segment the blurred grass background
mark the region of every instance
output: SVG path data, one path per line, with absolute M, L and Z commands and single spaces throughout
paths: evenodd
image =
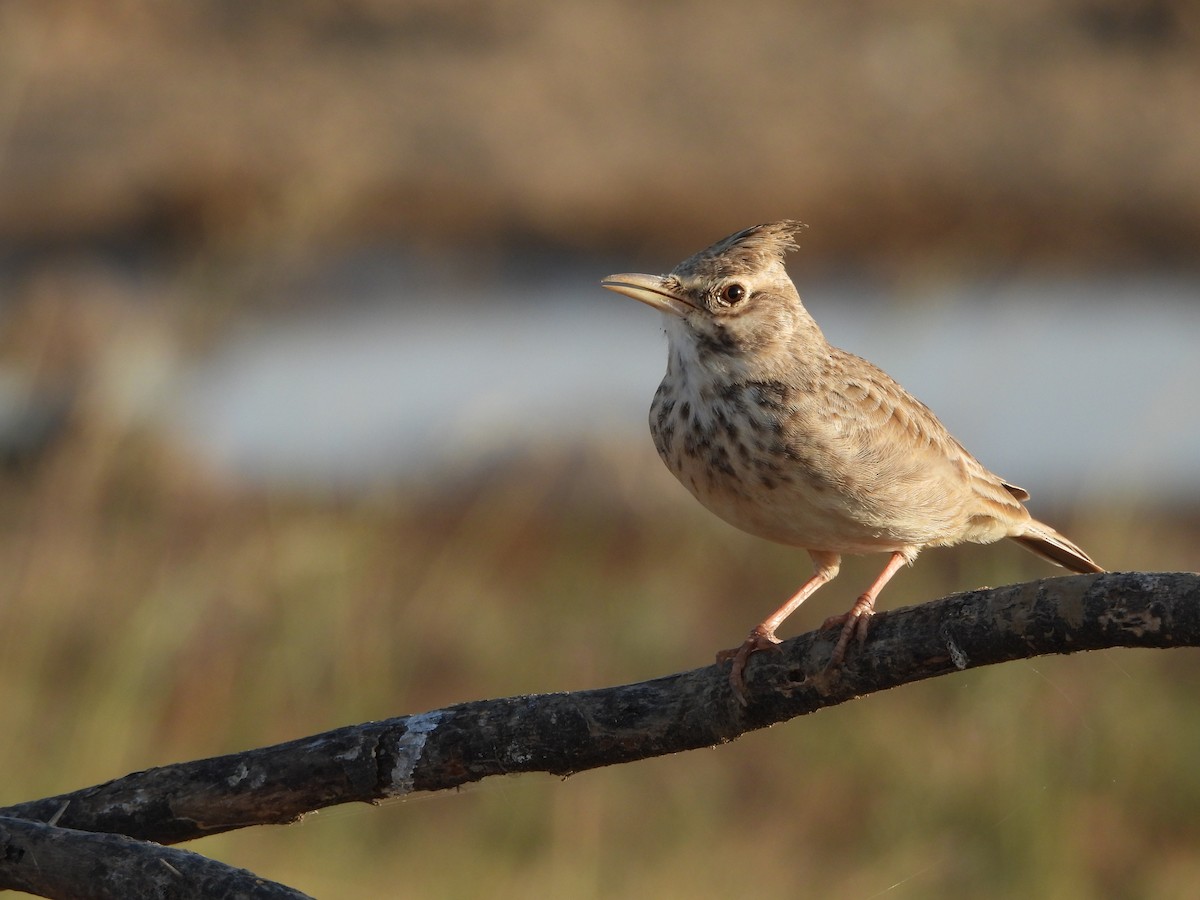
M 10 398 L 0 485 L 0 705 L 4 803 L 70 790 L 153 765 L 235 751 L 343 725 L 485 697 L 626 683 L 705 663 L 795 587 L 808 570 L 804 554 L 739 534 L 708 516 L 672 482 L 649 447 L 548 443 L 449 479 L 399 474 L 363 490 L 247 484 L 201 460 L 139 413 L 176 366 L 202 355 L 252 314 L 288 317 L 327 264 L 360 246 L 391 247 L 488 283 L 580 258 L 647 260 L 656 270 L 733 229 L 786 214 L 806 220 L 805 268 L 866 271 L 908 287 L 1021 272 L 1195 271 L 1200 243 L 1200 17 L 1186 2 L 859 3 L 639 4 L 312 2 L 281 4 L 209 1 L 184 4 L 7 3 L 0 7 L 0 393 Z M 322 897 L 667 897 L 1192 896 L 1200 879 L 1195 654 L 1125 651 L 1007 665 L 873 697 L 707 751 L 558 779 L 519 778 L 383 807 L 326 811 L 294 827 L 237 832 L 192 847 Z M 1195 484 L 1168 510 L 1123 500 L 1037 511 L 1115 569 L 1181 569 L 1195 566 Z M 1007 546 L 931 552 L 897 584 L 890 605 L 1049 574 L 1035 558 Z M 840 610 L 880 561 L 849 560 L 838 585 L 812 600 L 796 630 Z M 588 281 L 610 270 L 588 262 Z

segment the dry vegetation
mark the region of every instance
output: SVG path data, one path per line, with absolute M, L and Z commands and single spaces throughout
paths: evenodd
M 490 695 L 579 688 L 635 680 L 702 663 L 794 584 L 805 564 L 796 552 L 755 541 L 710 520 L 667 486 L 653 461 L 554 455 L 450 491 L 402 490 L 342 503 L 249 494 L 208 484 L 150 439 L 76 433 L 39 462 L 4 477 L 0 564 L 4 577 L 0 629 L 12 638 L 0 660 L 1 758 L 11 777 L 1 803 L 65 790 L 152 765 L 260 745 L 344 724 Z M 869 896 L 900 883 L 888 896 L 1184 896 L 1200 875 L 1195 853 L 1200 731 L 1191 725 L 1196 669 L 1190 653 L 1126 651 L 1011 665 L 907 688 L 770 730 L 721 749 L 578 775 L 564 782 L 526 777 L 376 810 L 343 808 L 283 829 L 263 829 L 204 840 L 196 849 L 326 897 L 439 896 L 724 896 L 753 884 L 756 897 Z M 893 606 L 965 587 L 1045 575 L 1045 567 L 1013 546 L 933 552 L 895 586 Z M 1195 529 L 1152 519 L 1125 520 L 1113 512 L 1073 523 L 1073 532 L 1102 558 L 1152 568 L 1176 565 Z M 869 576 L 870 561 L 850 564 L 845 584 L 801 614 L 800 628 L 845 605 L 845 592 Z
M 696 246 L 745 222 L 799 216 L 814 226 L 807 246 L 811 259 L 870 259 L 874 265 L 1004 266 L 1017 261 L 1194 262 L 1200 237 L 1200 120 L 1193 114 L 1200 89 L 1200 12 L 1182 0 L 1024 0 L 1018 3 L 703 3 L 406 2 L 274 3 L 211 1 L 169 4 L 8 3 L 0 13 L 0 236 L 23 247 L 78 241 L 149 241 L 184 252 L 281 253 L 288 262 L 306 248 L 391 234 L 430 243 L 571 248 Z

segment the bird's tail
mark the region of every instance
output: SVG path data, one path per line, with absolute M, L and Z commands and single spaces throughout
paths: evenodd
M 1077 573 L 1100 573 L 1106 571 L 1095 563 L 1086 552 L 1051 527 L 1037 520 L 1031 520 L 1025 524 L 1023 533 L 1010 536 L 1027 549 L 1049 561 Z

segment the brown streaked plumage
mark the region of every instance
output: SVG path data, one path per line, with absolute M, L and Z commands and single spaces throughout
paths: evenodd
M 1047 525 L 1033 519 L 1023 505 L 1029 494 L 988 471 L 952 436 L 928 408 L 873 364 L 829 344 L 804 306 L 784 267 L 784 255 L 794 248 L 799 223 L 784 221 L 741 230 L 687 259 L 667 275 L 619 274 L 603 280 L 601 285 L 663 311 L 669 342 L 667 371 L 651 405 L 650 427 L 657 450 L 672 473 L 711 511 L 750 534 L 809 550 L 815 573 L 786 604 L 752 630 L 744 644 L 717 657 L 732 660 L 731 681 L 741 699 L 745 664 L 750 654 L 779 642 L 774 631 L 808 596 L 837 575 L 842 554 L 891 553 L 887 567 L 847 613 L 825 622 L 842 626 L 829 664 L 839 666 L 853 636 L 863 641 L 876 598 L 889 579 L 925 547 L 1013 539 L 1049 561 L 1080 573 L 1103 571 L 1084 551 Z

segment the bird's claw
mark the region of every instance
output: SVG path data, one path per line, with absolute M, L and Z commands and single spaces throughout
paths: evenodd
M 778 650 L 779 638 L 759 626 L 752 630 L 744 642 L 737 648 L 719 651 L 716 656 L 717 663 L 733 660 L 729 677 L 730 684 L 737 699 L 742 706 L 749 705 L 745 693 L 744 670 L 750 655 L 761 650 Z
M 845 613 L 829 617 L 822 625 L 822 630 L 837 628 L 841 629 L 835 646 L 827 666 L 827 671 L 839 668 L 842 664 L 851 640 L 856 637 L 860 646 L 865 643 L 869 630 L 871 618 L 874 614 L 873 603 L 869 598 L 861 598 Z

